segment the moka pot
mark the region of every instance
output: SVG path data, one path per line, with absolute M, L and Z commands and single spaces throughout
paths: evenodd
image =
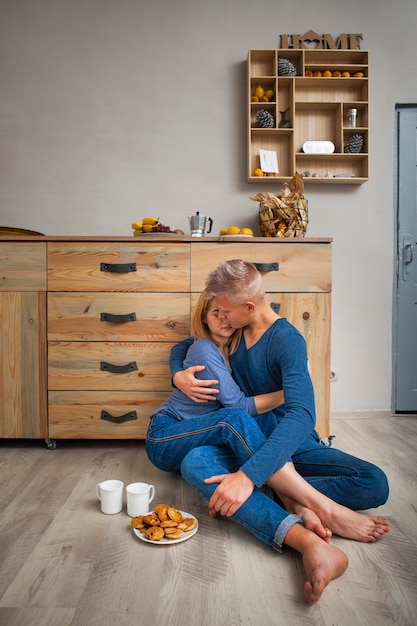
M 188 217 L 190 225 L 191 236 L 200 237 L 204 235 L 206 229 L 206 225 L 208 225 L 207 235 L 211 232 L 213 222 L 212 218 L 200 215 L 197 211 L 196 214 Z

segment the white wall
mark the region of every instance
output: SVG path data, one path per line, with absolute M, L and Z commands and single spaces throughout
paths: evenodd
M 248 48 L 280 47 L 280 34 L 304 33 L 311 29 L 337 37 L 340 33 L 363 33 L 362 48 L 370 51 L 370 181 L 361 186 L 306 186 L 310 216 L 307 237 L 333 237 L 334 286 L 332 340 L 332 366 L 338 370 L 338 382 L 332 384 L 332 410 L 389 410 L 391 399 L 391 312 L 393 265 L 393 127 L 395 103 L 417 102 L 417 46 L 414 39 L 417 8 L 414 0 L 376 3 L 370 0 L 280 0 L 84 0 L 1 0 L 0 5 L 0 225 L 26 227 L 53 235 L 131 235 L 130 223 L 150 213 L 174 228 L 188 229 L 187 216 L 197 210 L 214 218 L 214 232 L 235 223 L 258 229 L 257 205 L 247 198 L 252 192 L 280 189 L 246 183 L 245 64 Z

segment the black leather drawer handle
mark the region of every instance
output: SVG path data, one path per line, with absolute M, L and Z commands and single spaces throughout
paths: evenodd
M 107 272 L 118 273 L 137 272 L 136 262 L 132 263 L 120 264 L 100 263 L 100 271 Z
M 264 263 L 258 263 L 254 262 L 253 265 L 257 268 L 259 272 L 279 271 L 279 266 L 278 262 Z
M 117 315 L 109 313 L 101 312 L 100 315 L 100 321 L 104 321 L 112 323 L 122 323 L 136 320 L 136 313 L 134 312 L 126 314 Z
M 108 371 L 112 373 L 127 373 L 131 371 L 134 371 L 138 369 L 137 365 L 135 361 L 129 363 L 125 365 L 117 365 L 106 362 L 100 361 L 100 371 Z
M 271 302 L 270 305 L 271 309 L 277 314 L 279 314 L 281 304 L 279 303 Z
M 137 415 L 136 411 L 129 412 L 121 416 L 117 417 L 111 415 L 111 414 L 104 410 L 102 410 L 101 413 L 100 419 L 108 421 L 115 423 L 123 423 L 129 421 L 137 420 Z

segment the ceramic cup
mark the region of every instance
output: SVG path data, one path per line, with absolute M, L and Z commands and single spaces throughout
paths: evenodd
M 105 514 L 115 514 L 120 512 L 123 507 L 123 491 L 124 483 L 119 480 L 107 480 L 97 484 L 96 491 L 97 496 L 101 503 L 101 511 Z
M 130 517 L 134 517 L 147 514 L 150 510 L 150 504 L 154 498 L 155 494 L 155 486 L 142 482 L 130 483 L 126 488 L 127 498 L 127 512 Z

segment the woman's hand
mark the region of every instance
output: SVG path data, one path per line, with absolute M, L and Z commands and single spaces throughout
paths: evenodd
M 212 495 L 209 502 L 209 512 L 210 516 L 215 517 L 219 514 L 228 517 L 232 516 L 249 497 L 252 493 L 254 488 L 254 483 L 241 469 L 234 473 L 213 476 L 204 480 L 206 484 L 220 483 Z
M 198 403 L 204 403 L 213 400 L 217 400 L 216 396 L 219 394 L 219 390 L 212 388 L 214 385 L 218 385 L 219 381 L 217 380 L 202 380 L 195 377 L 195 373 L 199 372 L 205 369 L 205 366 L 196 365 L 175 373 L 173 377 L 173 382 L 176 387 L 192 400 Z

